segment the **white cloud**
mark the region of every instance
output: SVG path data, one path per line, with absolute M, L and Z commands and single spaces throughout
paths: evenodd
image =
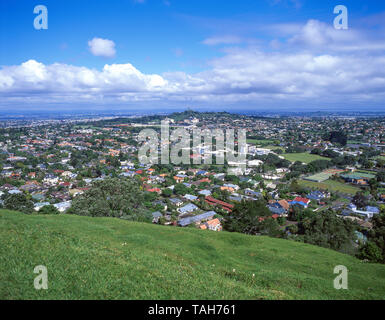
M 205 39 L 202 43 L 207 45 L 211 45 L 230 44 L 238 44 L 242 42 L 242 40 L 241 38 L 236 36 L 227 35 L 225 36 L 221 36 L 213 37 Z
M 381 49 L 382 43 L 365 37 L 365 33 L 355 30 L 341 31 L 315 20 L 311 20 L 299 28 L 292 27 L 293 34 L 284 39 L 271 42 L 272 52 L 266 52 L 257 47 L 233 48 L 223 50 L 223 56 L 208 61 L 206 70 L 198 73 L 170 72 L 162 74 L 145 74 L 130 64 L 107 64 L 100 70 L 58 63 L 48 65 L 32 60 L 13 66 L 0 67 L 0 95 L 3 105 L 28 102 L 48 104 L 55 102 L 106 101 L 113 103 L 125 102 L 194 103 L 205 105 L 216 105 L 224 107 L 228 104 L 255 106 L 299 106 L 314 105 L 321 106 L 336 105 L 341 106 L 360 105 L 367 108 L 380 105 L 385 101 L 385 54 Z M 224 38 L 215 40 L 210 43 L 224 43 Z
M 363 102 L 368 106 L 385 100 L 385 71 L 382 67 L 385 63 L 385 57 L 381 56 L 325 55 L 314 55 L 310 53 L 267 53 L 251 48 L 229 50 L 225 56 L 211 61 L 209 70 L 194 74 L 187 74 L 182 72 L 166 73 L 162 75 L 152 74 L 144 74 L 130 64 L 117 64 L 105 65 L 102 71 L 63 64 L 47 65 L 31 60 L 17 66 L 3 67 L 0 71 L 0 95 L 3 101 L 23 100 L 26 96 L 43 102 L 62 101 L 82 101 L 86 96 L 88 100 L 135 101 L 192 101 L 212 103 L 235 103 L 248 102 L 254 104 L 274 103 L 279 104 L 295 104 L 299 102 L 336 103 Z
M 318 49 L 324 51 L 366 51 L 385 50 L 385 44 L 382 39 L 384 35 L 377 34 L 378 37 L 373 37 L 373 30 L 360 30 L 356 29 L 340 30 L 335 29 L 332 24 L 327 24 L 317 20 L 308 20 L 307 23 L 294 33 L 288 40 L 288 44 L 296 47 L 301 46 L 301 47 L 315 50 Z
M 96 56 L 100 56 L 110 58 L 115 56 L 116 52 L 115 47 L 115 43 L 111 40 L 99 38 L 97 38 L 96 37 L 89 41 L 88 42 L 89 49 L 92 54 Z

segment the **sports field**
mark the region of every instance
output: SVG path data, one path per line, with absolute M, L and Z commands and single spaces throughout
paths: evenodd
M 271 140 L 263 140 L 251 139 L 247 139 L 247 143 L 249 144 L 260 145 L 264 145 L 271 144 L 274 142 Z
M 344 172 L 344 170 L 334 169 L 329 169 L 320 173 L 304 178 L 304 180 L 316 182 L 323 182 L 327 180 L 331 177 L 336 174 L 340 174 L 340 173 Z
M 304 187 L 310 188 L 317 189 L 327 190 L 331 192 L 338 192 L 355 195 L 357 192 L 361 190 L 360 188 L 347 184 L 332 180 L 327 180 L 323 182 L 319 183 L 317 182 L 302 180 L 298 180 L 299 184 Z
M 288 160 L 292 162 L 300 161 L 300 162 L 308 164 L 309 163 L 316 160 L 331 160 L 328 158 L 317 155 L 308 153 L 304 152 L 306 153 L 288 153 L 282 154 L 283 157 Z

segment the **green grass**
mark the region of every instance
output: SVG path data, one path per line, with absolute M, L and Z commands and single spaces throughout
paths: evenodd
M 303 180 L 317 182 L 323 182 L 331 178 L 333 175 L 342 173 L 344 171 L 340 171 L 331 169 L 332 170 L 328 169 L 330 170 L 325 170 L 319 173 L 307 177 Z
M 317 155 L 308 153 L 285 153 L 281 155 L 286 159 L 292 162 L 294 162 L 299 161 L 307 164 L 313 161 L 318 160 L 331 160 L 328 158 Z
M 251 139 L 247 139 L 247 143 L 249 144 L 260 145 L 265 145 L 272 144 L 273 142 L 273 140 L 263 140 Z
M 363 263 L 353 257 L 326 249 L 286 240 L 227 233 L 218 233 L 187 228 L 166 227 L 131 222 L 110 218 L 95 218 L 65 215 L 52 216 L 30 215 L 0 210 L 1 261 L 0 266 L 0 299 L 385 299 L 385 265 Z M 337 290 L 333 288 L 334 268 L 338 265 L 345 265 L 349 271 L 349 290 Z M 33 286 L 34 275 L 33 270 L 36 265 L 45 265 L 48 270 L 48 290 L 35 290 Z
M 305 180 L 298 180 L 299 184 L 305 187 L 311 188 L 315 188 L 327 190 L 331 192 L 338 192 L 355 195 L 359 190 L 360 192 L 360 188 L 347 184 L 332 180 L 327 180 L 323 182 L 318 183 L 318 182 L 309 181 Z
M 376 178 L 376 173 L 373 173 L 373 171 L 359 170 L 355 172 L 354 171 L 353 175 L 358 175 L 364 178 L 372 179 Z

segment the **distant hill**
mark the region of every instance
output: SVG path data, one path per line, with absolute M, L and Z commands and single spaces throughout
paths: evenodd
M 364 263 L 348 255 L 310 245 L 272 238 L 251 236 L 221 232 L 202 231 L 190 228 L 185 229 L 130 222 L 112 218 L 95 218 L 65 215 L 27 215 L 0 209 L 0 299 L 385 299 L 385 265 Z M 334 290 L 333 285 L 333 268 L 338 265 L 345 265 L 349 271 L 349 290 Z M 33 286 L 34 275 L 33 270 L 38 264 L 48 267 L 48 290 L 35 290 Z

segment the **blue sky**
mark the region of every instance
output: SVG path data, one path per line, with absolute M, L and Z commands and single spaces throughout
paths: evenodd
M 46 0 L 42 1 L 2 0 L 0 10 L 0 110 L 38 108 L 71 108 L 75 105 L 80 109 L 109 108 L 131 109 L 135 108 L 160 109 L 168 107 L 185 107 L 231 109 L 290 109 L 294 107 L 301 109 L 384 110 L 385 94 L 384 54 L 385 48 L 385 2 L 373 0 L 366 1 L 252 0 L 225 1 L 211 0 L 116 0 L 108 1 L 92 0 L 72 1 Z M 349 30 L 334 30 L 334 7 L 341 4 L 348 8 Z M 45 5 L 48 10 L 48 30 L 35 30 L 33 8 L 37 5 Z

